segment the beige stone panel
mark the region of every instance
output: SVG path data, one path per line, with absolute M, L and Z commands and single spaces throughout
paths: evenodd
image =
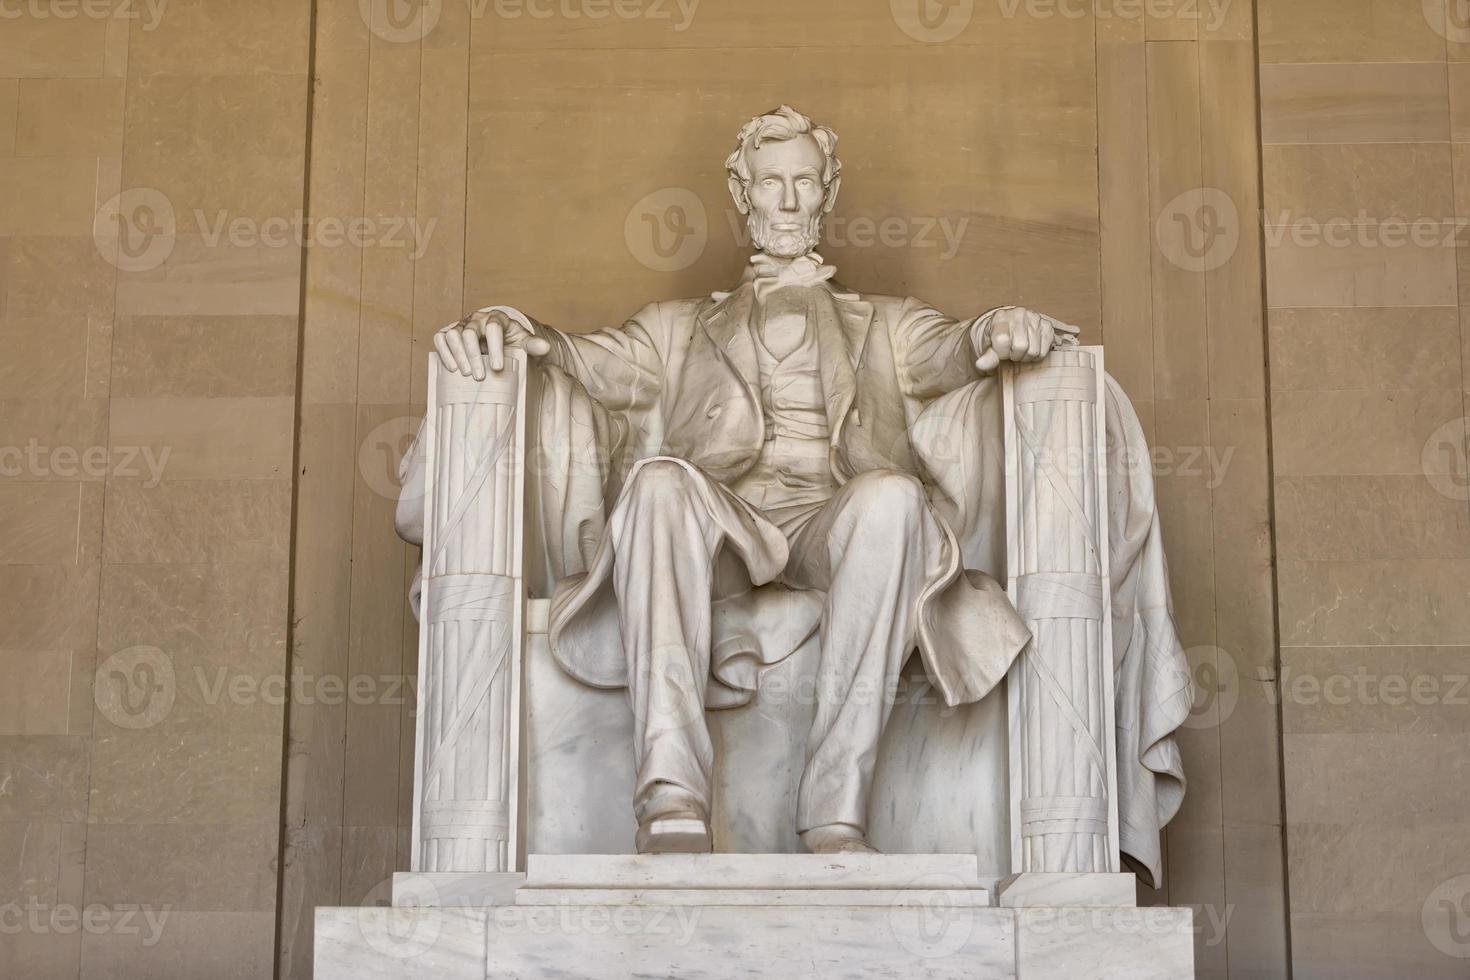
M 1170 216 L 1202 188 L 1201 119 L 1198 52 L 1193 44 L 1152 43 L 1147 48 L 1148 75 L 1147 112 L 1150 142 L 1149 163 L 1150 208 L 1155 230 L 1151 282 L 1153 298 L 1155 398 L 1159 399 L 1196 398 L 1209 391 L 1206 329 L 1207 307 L 1204 276 L 1189 263 L 1195 247 L 1202 244 L 1199 211 L 1186 203 L 1180 216 L 1190 220 L 1170 222 Z
M 14 482 L 99 480 L 107 473 L 106 454 L 107 403 L 103 399 L 51 397 L 0 401 L 0 460 L 5 480 Z
M 1413 826 L 1396 825 L 1396 833 L 1383 826 L 1355 824 L 1347 813 L 1342 821 L 1326 823 L 1294 823 L 1289 831 L 1294 910 L 1304 914 L 1357 915 L 1409 913 L 1420 908 L 1436 883 L 1465 871 L 1465 851 L 1470 842 L 1470 833 L 1450 819 Z M 1371 787 L 1372 792 L 1390 791 L 1390 785 Z M 1404 786 L 1394 782 L 1391 791 L 1403 792 Z
M 171 733 L 146 730 L 98 734 L 92 745 L 93 766 L 88 821 L 92 824 L 215 824 L 229 826 L 272 823 L 279 818 L 279 784 L 281 749 L 280 734 L 256 735 L 221 728 L 197 733 Z
M 472 61 L 466 306 L 502 301 L 526 306 L 552 322 L 578 328 L 616 323 L 651 299 L 698 295 L 728 286 L 743 258 L 744 226 L 727 199 L 722 166 L 737 127 L 756 108 L 787 98 L 843 134 L 840 149 L 849 171 L 824 253 L 831 252 L 846 283 L 874 292 L 916 293 L 945 308 L 963 313 L 1013 301 L 1096 322 L 1098 306 L 1094 80 L 1090 59 L 1061 65 L 1036 50 L 1001 62 L 975 59 L 956 49 L 900 49 L 882 64 L 854 60 L 844 50 L 818 49 L 805 53 L 816 85 L 797 97 L 766 58 L 785 62 L 785 54 L 714 51 L 557 54 L 555 62 L 505 55 Z M 656 230 L 668 248 L 665 196 L 689 200 L 692 224 L 707 241 L 691 252 L 692 265 L 671 273 L 650 268 Z M 507 101 L 499 96 L 529 71 L 552 71 L 568 81 L 540 102 Z M 718 99 L 691 118 L 687 114 L 686 78 L 709 70 L 728 79 Z M 557 186 L 567 214 L 548 212 L 546 198 L 522 191 L 526 160 L 537 160 L 538 180 Z M 853 232 L 859 218 L 871 227 L 891 218 L 904 225 L 894 248 Z M 912 157 L 894 158 L 897 146 L 929 146 L 922 180 L 915 180 Z M 974 88 L 1014 91 L 1012 98 L 977 103 L 959 93 Z M 572 294 L 560 286 L 566 266 L 576 267 L 584 289 Z M 687 125 L 648 128 L 638 119 L 687 118 Z M 930 108 L 923 114 L 904 108 L 917 96 Z M 1020 74 L 1034 82 L 1017 90 L 1011 81 Z M 901 200 L 880 189 L 905 186 Z
M 1137 111 L 1137 98 L 1146 86 L 1145 49 L 1140 43 L 1100 43 L 1097 50 L 1099 188 L 1102 316 L 1107 369 L 1135 402 L 1154 398 L 1152 299 L 1150 285 L 1153 226 L 1148 197 L 1148 144 L 1146 115 Z
M 37 235 L 58 236 L 91 234 L 99 200 L 96 196 L 98 184 L 98 161 L 91 157 L 12 157 L 0 171 L 0 235 Z
M 1426 475 L 1426 464 L 1431 474 L 1454 475 L 1456 462 L 1424 454 L 1425 443 L 1442 424 L 1464 414 L 1459 390 L 1430 389 L 1373 391 L 1350 390 L 1277 392 L 1272 402 L 1276 477 L 1331 475 Z
M 1223 2 L 1218 9 L 1208 0 L 1197 3 L 1171 0 L 1171 2 L 1142 3 L 1146 41 L 1195 41 L 1202 32 L 1201 17 L 1213 18 L 1208 23 L 1215 23 L 1221 19 Z M 1098 7 L 1109 10 L 1108 0 L 1099 0 Z
M 292 670 L 323 675 L 347 675 L 348 644 L 340 640 L 348 635 L 351 616 L 353 473 L 357 465 L 356 413 L 352 405 L 302 405 L 299 454 L 300 472 L 296 485 L 297 529 L 293 544 L 295 586 Z M 341 859 L 345 764 L 344 751 L 347 705 L 319 700 L 310 704 L 294 704 L 289 714 L 291 751 L 287 761 L 285 854 L 283 862 L 281 968 L 283 977 L 306 979 L 311 973 L 314 906 L 340 904 Z M 315 337 L 307 334 L 307 351 L 312 351 Z
M 125 118 L 130 150 L 135 142 L 151 154 L 203 155 L 224 159 L 232 155 L 300 159 L 305 139 L 305 77 L 298 75 L 275 74 L 254 76 L 182 74 L 129 75 Z
M 172 243 L 166 259 L 154 268 L 119 272 L 116 296 L 116 311 L 123 315 L 184 316 L 230 315 L 251 316 L 294 316 L 299 312 L 301 251 L 297 246 L 272 247 L 262 243 L 238 245 L 225 235 L 217 239 L 200 235 L 179 235 Z
M 1223 833 L 1228 921 L 1225 942 L 1231 977 L 1279 977 L 1288 962 L 1286 888 L 1280 812 L 1278 808 L 1275 824 L 1264 826 L 1226 826 Z M 1220 917 L 1210 918 L 1207 909 L 1202 926 L 1218 934 Z
M 81 980 L 136 980 L 147 977 L 207 977 L 211 980 L 269 980 L 272 974 L 272 950 L 275 921 L 274 911 L 236 912 L 208 912 L 169 910 L 159 932 L 146 926 L 129 935 L 114 931 L 83 936 Z
M 1457 300 L 1455 239 L 1457 232 L 1454 221 L 1423 225 L 1417 233 L 1409 223 L 1375 223 L 1349 224 L 1344 219 L 1332 225 L 1295 224 L 1289 227 L 1267 225 L 1265 231 L 1268 278 L 1269 307 L 1316 307 L 1454 306 Z
M 1157 492 L 1162 533 L 1169 549 L 1170 581 L 1181 638 L 1186 646 L 1215 643 L 1215 611 L 1214 602 L 1211 468 L 1204 448 L 1210 445 L 1206 401 L 1181 401 L 1158 402 L 1152 464 Z
M 89 647 L 95 636 L 98 578 L 97 567 L 68 565 L 0 565 L 0 595 L 6 596 L 7 613 L 0 621 L 0 648 L 18 650 L 74 650 Z
M 198 398 L 288 396 L 295 393 L 298 322 L 295 316 L 258 316 L 164 317 L 122 317 L 116 322 L 113 341 L 112 393 L 121 397 L 173 396 Z
M 1434 948 L 1425 937 L 1417 902 L 1414 909 L 1394 914 L 1333 915 L 1324 914 L 1293 913 L 1291 917 L 1293 976 L 1299 980 L 1379 980 L 1386 977 L 1412 977 L 1416 980 L 1456 980 L 1464 975 L 1462 958 L 1449 958 Z
M 69 316 L 14 318 L 0 318 L 0 392 L 11 398 L 83 396 L 86 378 L 88 347 L 88 323 L 86 317 L 74 314 Z
M 154 487 L 145 487 L 141 480 L 111 480 L 106 493 L 108 526 L 104 549 L 105 560 L 112 563 L 222 562 L 260 563 L 275 574 L 284 574 L 287 559 L 291 489 L 289 480 L 233 480 L 165 481 Z
M 1396 143 L 1388 144 L 1297 144 L 1266 146 L 1261 151 L 1266 189 L 1266 220 L 1277 227 L 1305 217 L 1321 222 L 1336 219 L 1381 221 L 1392 218 L 1412 221 L 1426 217 L 1438 222 L 1451 218 L 1454 212 L 1450 145 L 1442 143 Z
M 1470 646 L 1287 648 L 1282 649 L 1282 696 L 1288 738 L 1297 735 L 1368 734 L 1462 735 L 1470 733 Z
M 19 82 L 18 118 L 14 152 L 19 156 L 56 156 L 79 157 L 117 156 L 121 153 L 123 133 L 123 81 L 115 78 L 95 78 L 79 79 L 50 78 L 46 79 L 24 79 Z
M 8 679 L 7 685 L 0 689 L 0 735 L 64 735 L 69 733 L 72 657 L 69 651 L 44 649 L 40 650 L 0 650 L 0 673 Z
M 100 253 L 89 231 L 84 237 L 52 237 L 27 234 L 0 240 L 6 244 L 0 248 L 0 295 L 10 316 L 28 317 L 75 313 L 109 316 L 112 311 L 117 270 Z
M 340 214 L 362 209 L 365 170 L 367 52 L 365 37 L 355 46 L 343 40 L 333 43 L 335 24 L 350 35 L 352 26 L 364 33 L 354 4 L 320 5 L 311 139 L 312 159 L 309 187 L 312 210 Z M 362 296 L 362 249 L 350 245 L 329 249 L 314 247 L 307 249 L 304 305 L 305 327 L 301 398 L 304 405 L 325 402 L 351 402 L 355 399 L 357 344 Z
M 352 540 L 351 620 L 347 636 L 349 672 L 354 675 L 379 676 L 401 674 L 404 620 L 409 614 L 406 598 L 411 572 L 405 562 L 405 545 L 392 534 L 396 492 L 373 477 L 374 470 L 360 467 L 355 475 Z M 346 717 L 344 812 L 359 826 L 395 827 L 399 804 L 397 773 L 382 760 L 399 758 L 402 717 L 397 704 L 373 703 L 348 703 Z M 359 406 L 356 436 L 361 446 L 383 422 L 405 417 L 404 406 Z
M 356 212 L 334 214 L 313 208 L 310 225 L 303 214 L 304 186 L 300 151 L 271 154 L 229 149 L 183 153 L 166 147 L 134 144 L 130 139 L 122 173 L 123 187 L 147 188 L 164 196 L 172 207 L 180 234 L 192 234 L 245 246 L 257 244 L 290 252 L 311 239 L 313 230 L 324 222 L 329 229 L 356 216 Z
M 112 906 L 130 903 L 175 910 L 202 911 L 271 911 L 275 905 L 275 862 L 277 858 L 279 824 L 271 822 L 260 824 L 215 823 L 203 824 L 94 824 L 89 828 L 86 869 L 86 902 Z
M 1210 401 L 1211 454 L 1205 464 L 1211 473 L 1216 623 L 1216 645 L 1229 656 L 1234 677 L 1227 671 L 1216 675 L 1220 690 L 1220 722 L 1222 805 L 1226 825 L 1278 823 L 1280 819 L 1278 711 L 1266 683 L 1276 672 L 1275 616 L 1265 410 L 1263 400 L 1219 400 Z
M 102 678 L 98 683 L 128 690 L 135 679 L 126 670 L 139 646 L 156 650 L 155 662 L 167 664 L 157 672 L 169 698 L 139 720 L 101 711 L 95 720 L 96 732 L 122 733 L 145 723 L 150 731 L 196 733 L 218 728 L 263 735 L 281 732 L 281 711 L 289 699 L 293 705 L 345 699 L 346 678 L 294 667 L 289 681 L 286 672 L 286 594 L 284 577 L 263 575 L 257 566 L 226 564 L 114 565 L 104 567 L 97 644 Z
M 421 78 L 421 98 L 437 110 L 420 115 L 418 179 L 416 212 L 419 217 L 436 220 L 432 235 L 427 236 L 425 253 L 414 265 L 413 350 L 409 372 L 411 400 L 417 402 L 426 388 L 427 370 L 422 367 L 432 346 L 432 333 L 466 313 L 463 300 L 467 186 L 467 163 L 460 155 L 444 155 L 440 147 L 466 145 L 468 137 L 468 108 L 465 96 L 469 83 L 468 46 L 463 50 L 451 50 L 423 60 Z
M 1300 64 L 1264 65 L 1260 67 L 1262 139 L 1264 143 L 1428 142 L 1448 140 L 1448 94 L 1444 63 L 1409 63 L 1405 64 Z
M 1457 240 L 1460 247 L 1470 246 L 1470 143 L 1455 143 L 1453 148 L 1454 212 L 1460 223 Z
M 1224 843 L 1222 831 L 1218 825 L 1208 826 L 1185 825 L 1177 821 L 1167 828 L 1168 872 L 1168 905 L 1196 905 L 1195 958 L 1195 974 L 1198 979 L 1228 977 L 1226 958 L 1226 937 L 1210 923 L 1220 921 L 1226 913 L 1228 901 L 1221 872 L 1224 862 Z
M 1457 141 L 1470 141 L 1470 63 L 1456 62 L 1448 65 L 1450 99 L 1452 114 L 1451 122 L 1452 138 Z
M 357 465 L 354 411 L 350 406 L 307 406 L 302 409 L 300 457 L 302 471 L 296 485 L 299 522 L 293 548 L 296 578 L 293 668 L 316 673 L 345 675 L 348 671 L 348 646 L 340 640 L 350 632 L 353 563 L 351 559 L 354 480 L 351 475 Z M 343 773 L 342 745 L 346 713 L 345 703 L 304 705 L 291 712 L 292 743 L 301 748 L 291 756 L 288 798 L 292 824 L 325 821 L 340 822 Z
M 1412 731 L 1361 733 L 1292 734 L 1286 741 L 1289 812 L 1293 826 L 1345 823 L 1360 827 L 1394 828 L 1401 832 L 1435 828 L 1442 832 L 1463 819 L 1463 786 L 1470 763 L 1470 731 L 1450 734 Z M 1310 911 L 1318 906 L 1306 905 L 1301 910 Z
M 959 4 L 940 11 L 932 32 L 919 28 L 920 7 L 915 0 L 898 0 L 890 4 L 857 5 L 831 0 L 792 5 L 776 0 L 641 0 L 612 4 L 583 0 L 475 0 L 471 7 L 476 48 L 487 38 L 499 49 L 545 51 L 571 47 L 632 50 L 725 49 L 772 49 L 774 25 L 779 24 L 780 46 L 804 50 L 827 45 L 849 47 L 854 59 L 915 49 L 938 57 L 956 48 L 991 47 L 1013 50 L 1029 46 L 1050 46 L 1076 52 L 1091 48 L 1094 22 L 1086 5 L 1053 3 L 1046 0 Z M 1142 22 L 1141 13 L 1125 2 L 1122 6 L 1132 21 Z M 434 42 L 442 28 L 438 26 L 428 37 Z M 708 70 L 699 77 L 714 77 Z
M 0 972 L 7 976 L 28 977 L 75 977 L 79 972 L 81 930 L 68 934 L 61 934 L 49 927 L 49 918 L 43 918 L 44 927 L 39 929 L 27 928 L 0 943 Z
M 149 481 L 161 478 L 171 480 L 248 479 L 273 480 L 290 478 L 294 438 L 294 399 L 290 397 L 254 398 L 214 397 L 112 398 L 110 436 L 115 452 L 123 446 L 152 450 L 159 465 L 129 476 Z
M 1281 641 L 1283 646 L 1398 645 L 1459 644 L 1470 631 L 1470 608 L 1464 600 L 1464 583 L 1470 572 L 1470 559 L 1388 559 L 1384 560 L 1318 561 L 1280 560 L 1278 582 L 1281 611 Z
M 367 154 L 362 208 L 369 218 L 402 222 L 417 214 L 420 53 L 413 47 L 376 39 L 372 49 L 368 88 Z M 411 386 L 414 284 L 414 263 L 410 251 L 369 247 L 362 252 L 362 307 L 359 328 L 357 395 L 358 404 L 401 404 L 407 401 Z
M 1426 0 L 1265 0 L 1259 5 L 1260 47 L 1262 63 L 1293 62 L 1400 62 L 1431 61 L 1444 58 L 1444 38 L 1432 28 L 1425 14 Z
M 82 484 L 57 482 L 0 482 L 0 563 L 15 565 L 75 564 L 79 558 L 82 523 Z
M 179 3 L 174 0 L 157 18 L 141 17 L 140 29 L 133 32 L 129 64 L 129 76 L 138 77 L 164 73 L 223 75 L 304 74 L 307 69 L 310 33 L 310 7 L 286 0 L 212 0 L 208 3 Z M 148 10 L 139 2 L 140 12 Z
M 13 154 L 15 150 L 19 87 L 19 80 L 11 78 L 0 78 L 0 157 L 7 157 Z
M 8 8 L 13 12 L 25 11 L 22 16 L 6 18 L 4 32 L 0 36 L 0 78 L 96 77 L 103 73 L 108 20 L 87 17 L 60 18 L 51 16 L 38 17 L 23 8 Z
M 87 317 L 87 327 L 85 396 L 91 398 L 106 398 L 110 392 L 113 324 L 110 318 Z
M 313 938 L 315 907 L 323 905 L 339 905 L 341 866 L 341 831 L 321 821 L 303 825 L 289 819 L 283 831 L 283 865 L 280 904 L 279 975 L 288 980 L 311 980 L 314 946 Z M 288 790 L 288 803 L 294 791 Z
M 0 825 L 39 821 L 80 822 L 86 820 L 90 751 L 86 737 L 47 735 L 0 736 L 0 783 L 6 784 L 7 792 L 0 796 Z
M 1457 349 L 1460 333 L 1456 309 L 1421 307 L 1334 309 L 1272 309 L 1269 319 L 1272 388 L 1278 392 L 1343 389 L 1412 389 L 1453 388 L 1461 385 L 1461 364 L 1458 358 L 1444 356 L 1445 351 Z
M 61 823 L 48 822 L 0 824 L 0 897 L 6 904 L 17 903 L 23 906 L 29 901 L 50 905 L 57 901 L 62 857 Z
M 1259 219 L 1261 195 L 1255 102 L 1255 52 L 1251 41 L 1206 41 L 1199 46 L 1202 183 L 1225 193 L 1237 210 L 1233 219 L 1239 232 L 1233 248 L 1223 263 L 1204 270 L 1209 394 L 1214 398 L 1261 398 L 1265 389 L 1265 356 L 1263 334 L 1263 275 Z
M 1447 496 L 1421 476 L 1327 476 L 1287 476 L 1277 482 L 1278 553 L 1284 558 L 1310 561 L 1331 560 L 1470 557 L 1470 508 L 1466 508 L 1465 495 Z
M 387 826 L 347 826 L 342 829 L 343 848 L 341 897 L 344 905 L 372 905 L 382 901 L 386 894 L 390 894 L 392 873 L 396 870 L 397 828 L 391 824 Z

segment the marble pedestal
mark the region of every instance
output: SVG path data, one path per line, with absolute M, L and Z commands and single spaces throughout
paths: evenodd
M 1176 980 L 1194 977 L 1190 910 L 1068 903 L 1118 900 L 1132 876 L 1080 875 L 1074 883 L 1060 875 L 1009 883 L 1010 904 L 998 907 L 973 855 L 531 855 L 524 874 L 401 874 L 394 879 L 394 907 L 317 909 L 315 975 L 319 980 L 540 978 L 735 977 L 1114 978 Z

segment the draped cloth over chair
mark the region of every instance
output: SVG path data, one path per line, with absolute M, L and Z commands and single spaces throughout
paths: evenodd
M 1191 691 L 1188 670 L 1170 616 L 1167 575 L 1141 427 L 1125 396 L 1109 378 L 1093 389 L 1093 405 L 1100 401 L 1101 438 L 1095 426 L 1090 443 L 1102 467 L 1094 474 L 1094 491 L 1106 484 L 1108 493 L 1080 506 L 1097 553 L 1074 540 L 1083 568 L 1096 585 L 1059 600 L 1077 606 L 1075 616 L 1049 617 L 1100 624 L 1089 634 L 1078 626 L 1094 660 L 1087 683 L 1100 689 L 1111 680 L 1111 721 L 1101 730 L 1094 720 L 1063 718 L 1068 732 L 1085 729 L 1103 759 L 1102 770 L 1082 743 L 1073 762 L 1077 784 L 1037 796 L 1012 828 L 1013 841 L 1029 819 L 1033 827 L 1070 833 L 1096 832 L 1096 804 L 1085 800 L 1105 799 L 1101 851 L 1095 840 L 1065 853 L 1094 857 L 1063 862 L 1067 870 L 1117 870 L 1118 851 L 1123 853 L 1147 880 L 1158 880 L 1161 850 L 1159 830 L 1177 811 L 1185 784 L 1173 733 L 1189 714 Z M 606 533 L 607 515 L 637 450 L 624 452 L 625 435 L 634 423 L 606 410 L 560 369 L 543 364 L 533 371 L 539 383 L 533 393 L 525 440 L 512 448 L 518 460 L 526 455 L 527 525 L 514 531 L 518 541 L 524 536 L 529 579 L 541 594 L 551 583 L 587 572 Z M 1005 387 L 993 377 L 971 383 L 928 403 L 908 431 L 919 473 L 929 488 L 931 505 L 951 531 L 957 564 L 974 589 L 1007 579 Z M 799 647 L 816 626 L 821 596 L 769 587 L 752 588 L 737 563 L 725 561 L 717 572 L 712 645 L 729 663 L 742 650 L 761 650 L 758 663 L 771 665 Z M 440 473 L 423 432 L 404 461 L 405 496 L 399 514 L 400 531 L 411 540 L 422 540 L 423 508 L 413 501 L 429 472 Z M 1023 619 L 1048 594 L 1055 599 L 1075 582 L 1064 577 L 1076 570 L 1042 569 L 1062 574 L 1032 579 L 1021 597 Z M 515 729 L 476 729 L 486 748 L 514 763 Z M 592 598 L 588 607 L 616 643 L 616 609 L 610 589 Z M 1076 350 L 1023 369 L 1039 380 L 1053 370 L 1077 376 Z M 421 663 L 421 702 L 432 713 L 438 696 Z M 1097 773 L 1113 768 L 1116 791 L 1098 796 Z M 1106 644 L 1097 631 L 1103 621 L 1089 611 L 1106 604 L 1112 617 Z M 739 705 L 750 699 L 740 683 L 728 689 L 727 704 Z M 482 459 L 486 448 L 462 443 L 455 452 Z M 977 788 L 977 792 L 1015 793 L 1004 784 Z M 1052 870 L 1045 859 L 1025 870 Z M 488 426 L 478 429 L 488 441 L 497 435 Z M 1111 644 L 1111 663 L 1099 659 Z

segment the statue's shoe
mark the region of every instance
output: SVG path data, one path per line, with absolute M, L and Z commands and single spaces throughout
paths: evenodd
M 635 838 L 636 850 L 641 854 L 672 853 L 708 853 L 712 851 L 712 835 L 705 810 L 691 792 L 669 784 L 659 784 L 636 809 L 639 822 Z
M 864 853 L 882 853 L 869 842 L 858 828 L 847 824 L 835 823 L 812 828 L 801 833 L 801 840 L 810 852 L 816 854 Z

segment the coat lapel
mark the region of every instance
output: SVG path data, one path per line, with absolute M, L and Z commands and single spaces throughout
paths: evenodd
M 837 294 L 824 289 L 813 291 L 812 318 L 816 324 L 828 422 L 834 444 L 838 441 L 856 392 L 856 372 L 861 366 L 873 317 L 873 305 L 847 294 Z
M 724 295 L 707 307 L 699 316 L 699 325 L 715 349 L 727 362 L 739 380 L 749 387 L 758 382 L 758 363 L 749 326 L 752 303 L 752 290 L 744 286 Z

